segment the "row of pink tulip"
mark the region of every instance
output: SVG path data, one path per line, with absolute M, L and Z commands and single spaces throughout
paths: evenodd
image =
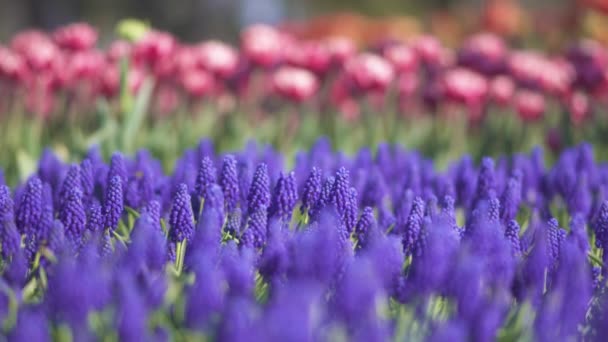
M 169 33 L 151 30 L 134 42 L 115 40 L 103 50 L 98 47 L 98 32 L 88 24 L 76 23 L 58 29 L 52 33 L 30 30 L 19 33 L 5 46 L 0 46 L 0 105 L 3 111 L 18 103 L 23 104 L 31 112 L 45 117 L 58 110 L 62 98 L 81 109 L 91 105 L 101 97 L 111 100 L 120 95 L 121 61 L 129 61 L 126 79 L 129 90 L 136 93 L 146 76 L 155 80 L 154 111 L 162 114 L 171 113 L 184 104 L 195 104 L 203 101 L 219 103 L 257 105 L 264 103 L 269 99 L 280 99 L 321 110 L 335 109 L 349 118 L 355 118 L 363 108 L 397 109 L 404 115 L 433 112 L 442 113 L 464 108 L 473 122 L 483 118 L 490 107 L 510 108 L 525 120 L 536 120 L 542 117 L 550 104 L 558 104 L 567 111 L 575 123 L 581 122 L 608 99 L 608 49 L 593 41 L 583 41 L 558 54 L 552 55 L 533 50 L 513 49 L 500 37 L 486 33 L 474 34 L 457 49 L 446 48 L 433 36 L 421 36 L 406 42 L 387 40 L 361 50 L 353 41 L 343 37 L 332 37 L 318 41 L 302 41 L 278 29 L 257 24 L 242 31 L 239 49 L 219 41 L 208 41 L 192 44 L 181 43 Z

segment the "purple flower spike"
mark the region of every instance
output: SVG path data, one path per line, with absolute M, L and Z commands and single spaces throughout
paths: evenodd
M 223 192 L 226 208 L 226 212 L 230 213 L 234 211 L 238 204 L 240 195 L 239 192 L 239 181 L 237 169 L 237 162 L 233 155 L 226 155 L 224 158 L 221 171 L 219 182 Z
M 422 222 L 424 215 L 424 201 L 420 197 L 416 197 L 413 204 L 404 230 L 403 243 L 404 250 L 407 255 L 412 253 L 416 242 L 419 236 L 421 229 Z
M 517 173 L 511 178 L 509 180 L 500 200 L 501 206 L 501 210 L 500 217 L 503 222 L 509 222 L 515 219 L 519 210 L 519 206 L 521 201 L 521 179 L 522 177 L 521 172 L 517 171 Z
M 321 170 L 314 166 L 305 182 L 302 197 L 302 204 L 300 209 L 302 213 L 308 212 L 317 205 L 317 203 L 321 194 L 321 190 L 322 174 Z
M 87 224 L 86 226 L 88 231 L 94 232 L 98 232 L 104 229 L 104 219 L 102 206 L 95 202 L 89 206 L 87 214 Z
M 199 197 L 203 197 L 207 188 L 212 184 L 216 183 L 216 170 L 211 159 L 207 155 L 201 159 L 196 179 L 195 186 L 195 194 Z
M 269 209 L 269 217 L 278 217 L 284 224 L 288 225 L 291 220 L 293 210 L 297 201 L 297 195 L 295 175 L 294 171 L 286 175 L 281 173 L 274 189 L 271 205 Z
M 82 183 L 80 167 L 76 164 L 74 164 L 69 167 L 67 174 L 62 183 L 59 193 L 59 204 L 61 205 L 68 197 L 71 190 L 76 187 L 81 188 Z
M 476 199 L 479 200 L 489 197 L 489 192 L 495 188 L 495 181 L 494 162 L 491 158 L 485 157 L 487 158 L 483 158 L 480 169 L 477 182 L 476 195 Z
M 269 191 L 270 183 L 268 173 L 267 165 L 263 163 L 259 164 L 255 171 L 251 185 L 249 190 L 247 199 L 248 207 L 248 212 L 251 214 L 257 211 L 262 210 L 266 210 L 270 204 L 270 189 Z
M 111 158 L 110 165 L 107 177 L 107 183 L 109 184 L 113 177 L 119 177 L 123 185 L 128 184 L 128 174 L 126 165 L 124 157 L 121 153 L 115 152 Z
M 507 225 L 505 232 L 505 237 L 509 240 L 511 247 L 512 254 L 517 257 L 521 256 L 522 253 L 521 242 L 519 237 L 520 227 L 516 220 L 511 220 Z
M 104 222 L 105 228 L 109 228 L 111 230 L 115 230 L 118 226 L 119 222 L 121 218 L 124 207 L 123 194 L 123 184 L 121 178 L 117 176 L 111 178 L 107 188 L 106 193 L 104 205 Z
M 16 217 L 16 224 L 21 234 L 30 235 L 35 235 L 36 227 L 42 214 L 42 199 L 43 185 L 39 177 L 33 176 L 28 181 L 25 186 L 25 192 L 22 194 L 21 199 L 17 208 Z
M 83 234 L 86 226 L 86 213 L 82 201 L 82 191 L 78 188 L 73 188 L 69 194 L 59 214 L 59 218 L 65 228 L 65 233 L 67 237 L 75 249 L 79 248 L 81 246 Z
M 193 237 L 194 231 L 193 214 L 187 184 L 181 183 L 178 187 L 173 199 L 169 221 L 170 230 L 169 231 L 169 240 L 175 243 L 183 241 L 184 239 L 189 240 Z
M 241 235 L 241 241 L 243 246 L 250 247 L 261 248 L 265 244 L 267 233 L 267 215 L 266 211 L 262 208 L 254 212 L 249 216 L 247 226 L 245 230 Z
M 365 207 L 362 214 L 357 223 L 355 229 L 355 234 L 357 238 L 357 247 L 363 249 L 367 247 L 376 233 L 377 225 L 375 217 L 374 218 L 373 208 L 369 207 Z

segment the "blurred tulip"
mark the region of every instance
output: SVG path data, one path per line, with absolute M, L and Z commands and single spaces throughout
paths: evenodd
M 197 60 L 200 64 L 200 66 L 209 71 L 222 78 L 227 78 L 232 76 L 236 72 L 239 62 L 238 53 L 230 46 L 224 43 L 217 41 L 209 41 L 201 44 L 196 47 Z
M 75 51 L 80 51 L 89 49 L 95 46 L 98 38 L 98 33 L 93 27 L 86 23 L 74 23 L 60 28 L 55 31 L 53 35 L 54 40 L 58 46 L 64 49 Z
M 318 82 L 313 73 L 304 69 L 292 67 L 282 67 L 274 73 L 272 80 L 272 84 L 275 91 L 281 96 L 295 102 L 300 103 L 311 98 L 316 92 L 318 88 Z
M 241 35 L 241 45 L 244 55 L 255 64 L 262 67 L 269 67 L 275 65 L 282 57 L 284 37 L 282 37 L 281 33 L 274 28 L 266 25 L 259 24 L 246 28 Z
M 180 82 L 183 88 L 190 97 L 196 99 L 201 98 L 209 94 L 213 90 L 214 84 L 214 80 L 212 75 L 206 71 L 202 70 L 198 70 L 194 69 L 183 73 L 180 78 Z
M 378 91 L 383 92 L 389 87 L 394 77 L 394 70 L 390 63 L 380 56 L 369 53 L 363 53 L 349 59 L 345 65 L 345 74 L 354 87 L 361 91 Z
M 515 91 L 515 85 L 513 81 L 510 77 L 506 76 L 497 76 L 490 81 L 489 90 L 489 95 L 492 101 L 493 101 L 499 105 L 504 106 L 508 105 L 512 99 Z
M 516 93 L 514 100 L 515 101 L 514 106 L 521 119 L 525 121 L 536 121 L 540 119 L 543 115 L 545 111 L 545 99 L 543 95 L 533 91 L 525 90 L 521 90 Z
M 450 100 L 461 103 L 480 105 L 488 92 L 488 81 L 481 75 L 468 69 L 460 68 L 448 70 L 444 76 L 442 84 L 446 95 Z
M 392 45 L 385 48 L 383 52 L 383 56 L 391 63 L 397 73 L 400 74 L 412 72 L 417 68 L 417 57 L 415 51 L 411 48 L 405 45 L 401 44 Z

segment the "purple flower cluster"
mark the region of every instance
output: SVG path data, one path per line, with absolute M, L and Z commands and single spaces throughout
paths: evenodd
M 455 161 L 443 172 L 418 153 L 389 145 L 380 145 L 374 156 L 364 149 L 351 158 L 332 151 L 326 140 L 321 140 L 309 151 L 300 154 L 292 171 L 283 169 L 283 157 L 272 149 L 249 145 L 246 149 L 229 154 L 216 154 L 208 141 L 183 154 L 172 174 L 166 174 L 148 152 L 138 152 L 133 159 L 116 153 L 107 165 L 94 149 L 81 164 L 65 165 L 47 151 L 35 175 L 13 189 L 0 184 L 0 319 L 4 320 L 3 332 L 13 340 L 45 340 L 68 333 L 76 340 L 117 337 L 124 341 L 207 337 L 220 340 L 329 340 L 341 337 L 357 341 L 403 339 L 485 341 L 524 335 L 539 340 L 606 339 L 606 278 L 608 263 L 608 164 L 594 162 L 591 147 L 584 145 L 565 151 L 552 168 L 545 167 L 541 151 L 494 159 L 484 158 L 478 167 L 467 157 Z M 515 319 L 521 314 L 534 319 Z

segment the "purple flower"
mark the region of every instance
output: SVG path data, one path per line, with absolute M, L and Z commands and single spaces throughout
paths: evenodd
M 18 312 L 16 324 L 8 335 L 8 341 L 35 341 L 42 342 L 51 341 L 51 330 L 45 313 L 40 307 L 22 307 Z
M 224 196 L 226 208 L 226 212 L 230 213 L 235 210 L 239 200 L 239 180 L 237 170 L 237 162 L 235 158 L 231 155 L 226 155 L 223 160 L 220 176 L 219 183 L 222 189 Z
M 511 220 L 507 225 L 505 231 L 505 237 L 510 243 L 513 256 L 517 257 L 521 256 L 522 252 L 521 242 L 519 237 L 520 229 L 519 225 L 516 220 Z
M 378 232 L 377 231 L 377 223 L 374 216 L 373 208 L 369 207 L 365 207 L 356 225 L 355 230 L 355 235 L 357 239 L 357 248 L 365 249 Z
M 489 195 L 490 191 L 495 190 L 495 181 L 494 162 L 491 158 L 485 157 L 487 158 L 483 158 L 480 168 L 479 173 L 477 180 L 476 195 L 476 201 L 487 198 Z
M 114 177 L 120 177 L 121 184 L 125 185 L 128 184 L 129 179 L 127 169 L 126 163 L 123 155 L 119 152 L 115 152 L 111 157 L 109 169 L 107 176 L 107 182 L 109 185 Z
M 36 232 L 36 227 L 42 214 L 42 199 L 43 185 L 39 177 L 33 176 L 26 183 L 24 192 L 21 196 L 19 204 L 17 208 L 16 217 L 16 221 L 17 227 L 21 233 L 21 234 L 35 236 Z
M 388 191 L 387 186 L 382 175 L 376 166 L 370 171 L 365 184 L 362 194 L 362 205 L 367 206 L 374 207 L 378 207 L 382 205 L 385 197 Z
M 185 325 L 190 328 L 205 331 L 211 328 L 213 316 L 219 314 L 223 310 L 225 298 L 224 275 L 221 269 L 218 269 L 214 263 L 203 257 L 198 260 L 195 264 L 194 271 L 197 279 L 205 279 L 205 281 L 197 281 L 191 286 L 186 289 Z
M 570 226 L 570 231 L 569 238 L 575 241 L 577 245 L 583 252 L 587 253 L 590 249 L 590 243 L 585 224 L 585 220 L 582 214 L 576 214 L 571 217 Z
M 201 159 L 195 183 L 194 192 L 192 195 L 193 199 L 193 207 L 197 213 L 200 211 L 200 199 L 205 197 L 207 193 L 207 189 L 212 185 L 216 183 L 216 170 L 211 159 L 207 155 Z
M 267 235 L 267 214 L 266 209 L 262 208 L 255 211 L 248 216 L 248 220 L 247 225 L 245 229 L 241 235 L 241 242 L 243 246 L 261 248 L 265 243 Z
M 135 280 L 132 275 L 124 271 L 119 271 L 116 281 L 116 307 L 115 322 L 118 334 L 118 338 L 122 341 L 138 341 L 142 339 L 147 339 L 148 334 L 147 319 L 148 315 L 144 300 L 141 295 L 141 291 L 137 287 Z
M 589 266 L 587 262 L 585 253 L 572 241 L 567 241 L 563 244 L 560 256 L 559 265 L 551 282 L 551 290 L 546 294 L 535 321 L 535 337 L 543 341 L 566 339 L 579 336 L 578 327 L 584 322 L 592 292 L 592 284 Z
M 263 163 L 258 165 L 255 171 L 251 185 L 247 195 L 248 213 L 251 214 L 260 210 L 266 211 L 270 204 L 270 182 L 268 174 L 268 169 L 266 164 Z
M 304 185 L 302 196 L 302 204 L 300 209 L 303 214 L 309 211 L 316 206 L 318 201 L 321 194 L 321 187 L 322 175 L 321 170 L 316 167 L 313 167 Z
M 81 246 L 83 234 L 86 227 L 86 213 L 82 201 L 82 191 L 78 188 L 73 188 L 70 192 L 59 213 L 59 219 L 62 223 L 65 229 L 65 235 L 72 244 L 73 248 L 77 249 Z
M 102 207 L 97 202 L 93 202 L 89 207 L 87 214 L 87 222 L 86 227 L 88 231 L 94 232 L 98 232 L 104 230 L 104 219 Z
M 142 214 L 146 213 L 151 224 L 153 229 L 157 230 L 158 232 L 163 233 L 160 221 L 161 219 L 161 207 L 159 202 L 155 200 L 151 200 L 146 204 L 142 210 Z
M 169 221 L 169 240 L 175 243 L 185 240 L 189 240 L 193 237 L 194 231 L 193 215 L 190 198 L 187 185 L 182 183 L 178 187 L 177 191 L 174 196 L 172 203 Z
M 324 181 L 319 198 L 315 206 L 309 210 L 309 214 L 312 218 L 316 219 L 318 215 L 326 205 L 330 203 L 331 196 L 335 181 L 335 177 L 331 176 L 324 180 Z
M 82 161 L 80 165 L 80 173 L 81 187 L 85 198 L 88 199 L 93 195 L 95 186 L 94 173 L 95 171 L 91 160 L 87 158 Z
M 521 201 L 521 180 L 522 176 L 520 171 L 516 171 L 513 177 L 510 178 L 500 200 L 501 205 L 501 209 L 500 216 L 503 222 L 509 222 L 515 219 L 519 210 L 519 206 Z
M 269 217 L 277 217 L 287 226 L 291 220 L 293 210 L 297 201 L 297 195 L 295 175 L 295 172 L 291 172 L 286 175 L 281 173 L 275 186 L 269 211 Z
M 414 246 L 419 236 L 421 230 L 422 222 L 424 215 L 424 201 L 420 197 L 416 197 L 413 204 L 407 221 L 404 230 L 403 241 L 403 245 L 406 255 L 413 253 Z
M 259 260 L 259 268 L 260 274 L 264 276 L 265 279 L 274 279 L 284 275 L 287 270 L 289 263 L 289 257 L 287 247 L 285 241 L 286 237 L 281 226 L 277 221 L 269 224 L 268 233 L 268 241 Z
M 0 236 L 2 257 L 7 259 L 19 251 L 21 242 L 21 235 L 20 235 L 14 220 L 13 206 L 13 202 L 10 196 L 10 189 L 4 185 L 0 185 Z
M 105 228 L 108 228 L 113 231 L 117 228 L 124 208 L 123 193 L 123 183 L 120 177 L 116 176 L 110 179 L 106 192 L 103 210 L 104 216 L 104 224 Z
M 78 187 L 82 190 L 81 185 L 82 187 L 81 172 L 80 167 L 76 164 L 72 164 L 69 168 L 67 174 L 62 183 L 59 193 L 59 203 L 60 205 L 66 200 L 69 195 L 69 193 L 73 188 Z
M 255 281 L 254 252 L 249 248 L 238 248 L 232 241 L 227 244 L 222 246 L 221 257 L 221 265 L 224 271 L 229 288 L 228 292 L 230 297 L 244 296 L 248 298 L 252 296 L 255 285 Z
M 241 208 L 236 208 L 232 213 L 228 214 L 227 218 L 226 219 L 226 224 L 224 230 L 233 237 L 240 233 L 241 229 L 242 221 L 242 213 L 240 209 Z

